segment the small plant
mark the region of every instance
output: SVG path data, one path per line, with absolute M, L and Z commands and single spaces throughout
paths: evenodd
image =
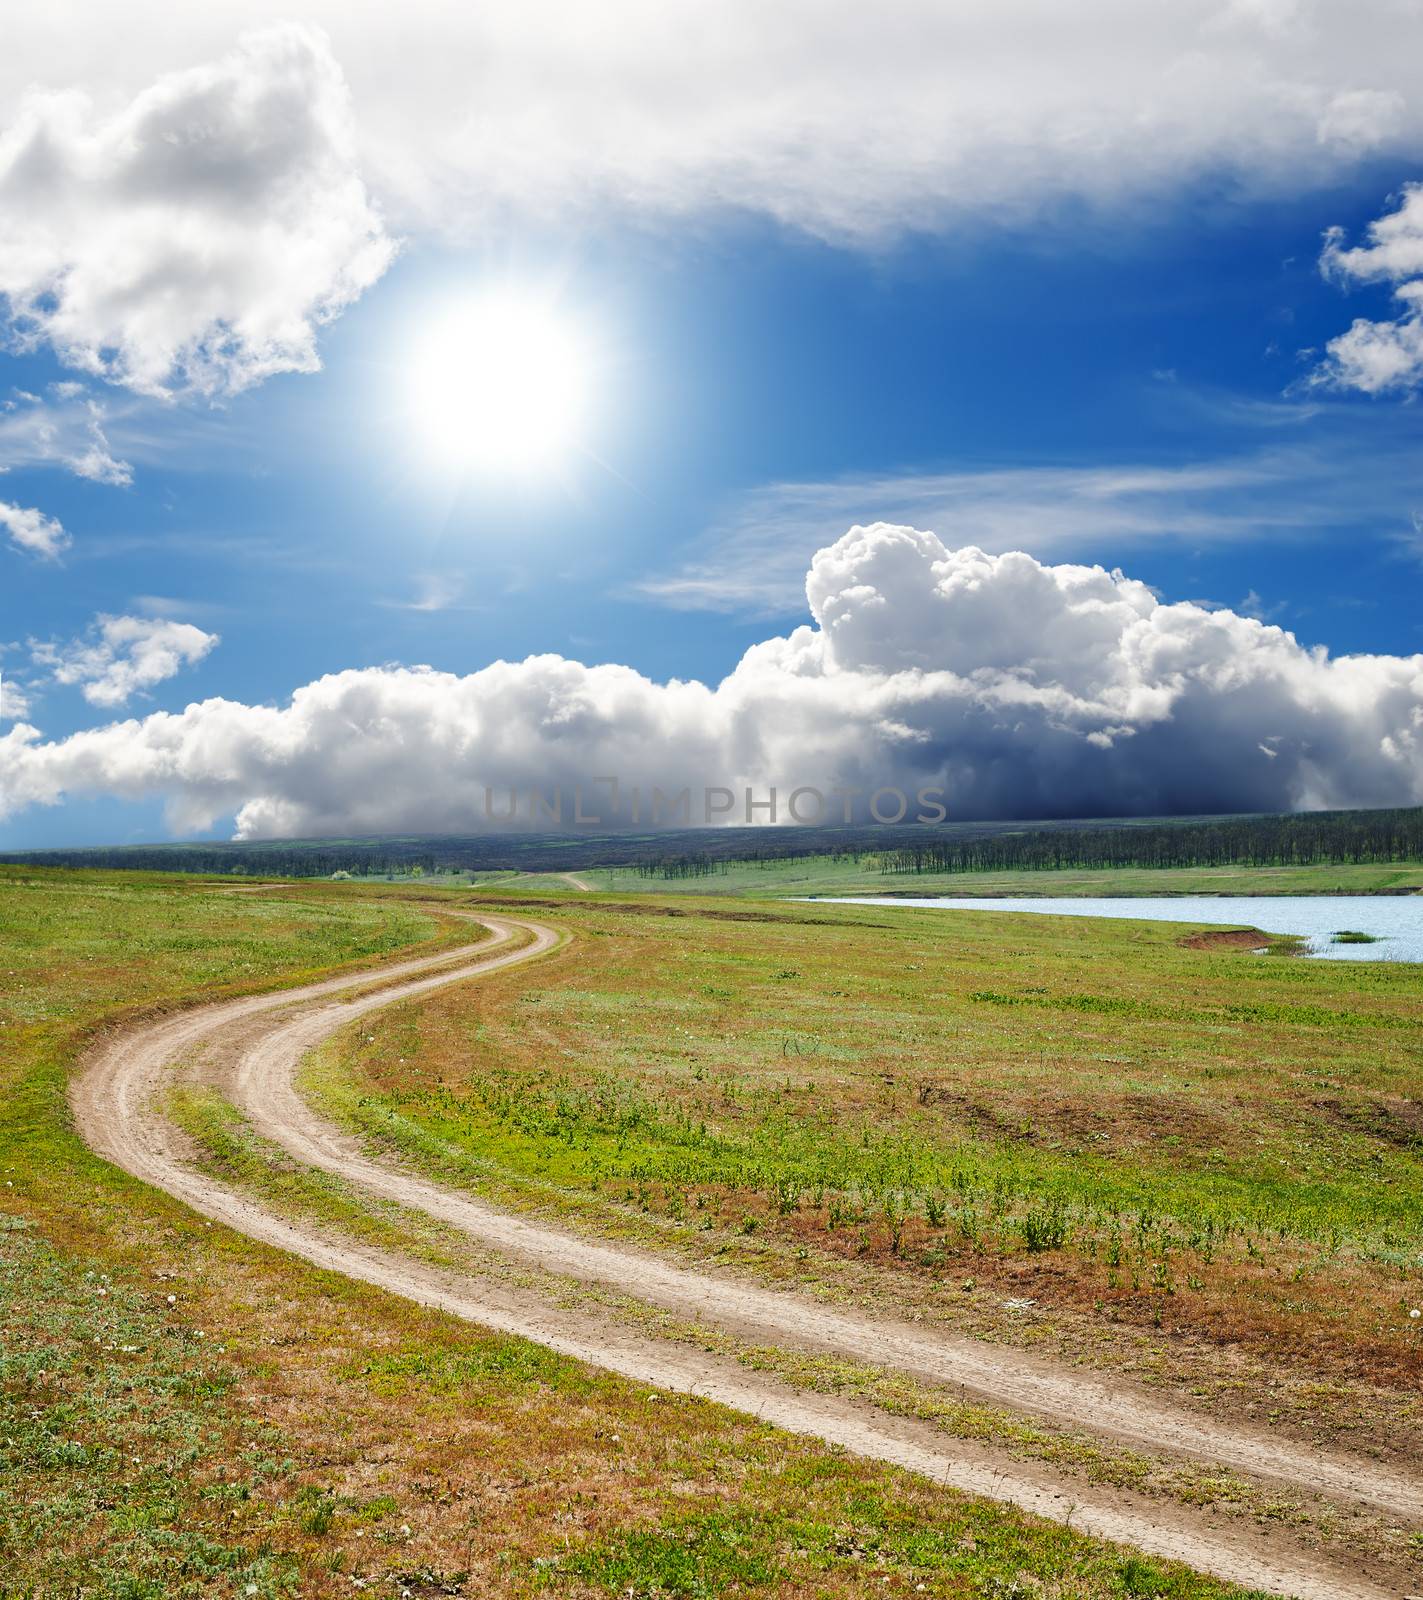
M 1067 1242 L 1068 1224 L 1065 1203 L 1055 1196 L 1045 1206 L 1028 1210 L 1021 1222 L 1023 1238 L 1029 1252 L 1036 1253 L 1060 1248 Z
M 976 1248 L 980 1247 L 980 1227 L 978 1213 L 974 1207 L 965 1205 L 958 1212 L 956 1221 L 959 1234 L 966 1243 Z
M 443 1571 L 430 1566 L 423 1566 L 417 1569 L 409 1569 L 390 1573 L 390 1580 L 398 1593 L 414 1591 L 426 1596 L 460 1596 L 466 1593 L 466 1586 L 470 1579 L 469 1571 Z
M 1158 1600 L 1167 1593 L 1167 1580 L 1153 1563 L 1140 1557 L 1131 1556 L 1124 1563 L 1119 1577 L 1123 1594 L 1145 1600 Z
M 994 1576 L 990 1576 L 983 1581 L 983 1587 L 979 1590 L 985 1600 L 1035 1600 L 1042 1592 L 1037 1583 L 1030 1586 L 1022 1580 L 1017 1578 L 1010 1579 Z
M 305 1509 L 300 1519 L 300 1525 L 303 1532 L 318 1537 L 324 1537 L 330 1532 L 338 1507 L 337 1499 L 322 1491 L 308 1492 L 300 1497 L 305 1503 Z

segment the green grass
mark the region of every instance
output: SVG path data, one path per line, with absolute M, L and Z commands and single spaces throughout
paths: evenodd
M 636 867 L 587 867 L 571 873 L 595 891 L 620 895 L 728 896 L 762 898 L 852 894 L 905 896 L 1084 896 L 1373 894 L 1423 890 L 1423 863 L 1286 867 L 1116 868 L 904 874 L 881 871 L 879 854 L 868 852 L 761 861 L 728 859 L 705 876 L 682 878 L 645 877 Z M 374 874 L 354 882 L 418 884 L 427 889 L 498 889 L 501 893 L 576 896 L 582 893 L 562 873 L 505 870 L 426 875 L 414 880 L 409 873 Z
M 1314 1260 L 1329 1260 L 1346 1242 L 1367 1256 L 1389 1262 L 1415 1255 L 1423 1242 L 1423 1186 L 1411 1168 L 1383 1193 L 1375 1181 L 1278 1182 L 1261 1173 L 1159 1169 L 1089 1154 L 1062 1156 L 1025 1142 L 946 1139 L 926 1117 L 889 1131 L 876 1118 L 845 1127 L 831 1108 L 804 1115 L 773 1094 L 743 1103 L 747 1126 L 722 1126 L 606 1077 L 585 1088 L 568 1076 L 550 1075 L 528 1084 L 509 1073 L 495 1073 L 459 1093 L 443 1087 L 403 1099 L 404 1130 L 380 1099 L 365 1099 L 354 1108 L 368 1130 L 432 1157 L 466 1151 L 465 1177 L 476 1176 L 496 1163 L 560 1186 L 625 1186 L 624 1200 L 638 1204 L 647 1190 L 679 1191 L 695 1210 L 702 1191 L 719 1188 L 756 1197 L 762 1208 L 785 1216 L 823 1208 L 832 1227 L 892 1226 L 904 1216 L 957 1233 L 970 1248 L 1034 1252 L 1071 1246 L 1087 1256 L 1140 1270 L 1186 1252 L 1210 1259 L 1215 1252 L 1275 1250 L 1285 1240 L 1315 1246 Z
M 738 911 L 682 900 L 678 918 L 584 902 L 560 913 L 580 937 L 571 957 L 543 970 L 395 1009 L 378 1030 L 348 1033 L 318 1058 L 312 1081 L 339 1117 L 451 1178 L 567 1199 L 587 1215 L 655 1214 L 685 1229 L 757 1231 L 841 1257 L 879 1257 L 927 1279 L 992 1273 L 1156 1326 L 1176 1327 L 1397 1380 L 1417 1372 L 1421 1351 L 1409 1310 L 1423 1297 L 1423 1122 L 1415 1098 L 1423 1052 L 1416 969 L 1393 963 L 1364 969 L 1181 947 L 1182 927 L 1002 915 L 819 906 Z
M 803 1390 L 866 1402 L 890 1414 L 927 1422 L 950 1438 L 984 1442 L 1015 1458 L 1040 1461 L 1094 1484 L 1127 1488 L 1241 1516 L 1288 1520 L 1333 1541 L 1338 1518 L 1214 1467 L 1157 1460 L 1077 1432 L 1037 1424 L 1015 1414 L 966 1401 L 960 1392 L 923 1382 L 902 1373 L 837 1357 L 749 1343 L 703 1322 L 685 1322 L 630 1295 L 539 1275 L 536 1285 L 556 1302 L 615 1319 L 640 1333 L 714 1352 Z M 203 1169 L 259 1198 L 281 1214 L 393 1251 L 405 1250 L 450 1271 L 501 1276 L 504 1262 L 428 1217 L 363 1194 L 327 1174 L 295 1168 L 211 1091 L 189 1091 L 174 1097 L 176 1120 L 197 1142 Z M 407 1346 L 366 1363 L 359 1370 L 377 1392 L 396 1400 L 413 1375 L 437 1393 L 454 1393 L 478 1382 L 486 1394 L 517 1387 L 519 1380 L 539 1381 L 570 1397 L 589 1387 L 579 1368 L 520 1338 L 490 1339 L 476 1351 L 437 1353 Z M 1353 1518 L 1346 1547 L 1391 1551 L 1398 1540 Z
M 190 997 L 299 983 L 311 975 L 376 959 L 419 943 L 468 942 L 467 926 L 453 926 L 448 936 L 428 914 L 398 899 L 277 891 L 266 896 L 232 893 L 230 887 L 160 875 L 44 872 L 0 867 L 0 1039 L 0 1146 L 7 1177 L 49 1197 L 72 1176 L 93 1184 L 103 1194 L 126 1182 L 78 1141 L 70 1128 L 64 1089 L 73 1056 L 102 1018 L 180 1003 Z
M 864 1592 L 885 1592 L 890 1583 L 909 1591 L 929 1577 L 946 1584 L 949 1591 L 993 1600 L 1029 1600 L 1042 1592 L 1032 1579 L 1024 1548 L 993 1536 L 994 1529 L 966 1520 L 924 1526 L 868 1486 L 853 1494 L 846 1519 L 831 1522 L 806 1513 L 778 1514 L 716 1508 L 681 1513 L 652 1530 L 638 1530 L 573 1550 L 540 1571 L 543 1585 L 556 1591 L 571 1579 L 591 1583 L 611 1594 L 709 1600 L 725 1594 L 807 1584 L 849 1561 L 856 1567 Z M 1115 1594 L 1172 1600 L 1192 1592 L 1178 1574 L 1140 1556 L 1117 1560 L 1109 1576 L 1063 1550 L 1063 1582 L 1085 1585 L 1058 1593 L 1079 1593 L 1098 1586 L 1106 1575 Z M 803 1474 L 808 1499 L 814 1496 L 831 1473 Z
M 11 1441 L 0 1456 L 0 1574 L 28 1581 L 36 1595 L 80 1593 L 118 1600 L 256 1589 L 261 1596 L 290 1593 L 295 1566 L 265 1548 L 270 1515 L 254 1503 L 255 1484 L 280 1473 L 258 1461 L 267 1433 L 228 1404 L 235 1377 L 142 1275 L 132 1235 L 141 1233 L 167 1257 L 181 1210 L 146 1192 L 87 1151 L 71 1130 L 63 1091 L 70 1063 L 95 1023 L 109 1015 L 182 1001 L 191 994 L 261 988 L 440 939 L 439 924 L 408 904 L 315 897 L 233 895 L 229 886 L 157 875 L 45 872 L 0 867 L 0 1179 L 0 1276 L 6 1334 L 0 1360 L 0 1436 Z
M 821 1595 L 918 1592 L 977 1599 L 1024 1600 L 1052 1592 L 1075 1596 L 1153 1595 L 1158 1600 L 1198 1600 L 1203 1580 L 1163 1563 L 1089 1547 L 1065 1529 L 1055 1530 L 1049 1585 L 1042 1584 L 1042 1552 L 1018 1530 L 1006 1531 L 993 1507 L 962 1499 L 947 1515 L 903 1498 L 892 1475 L 867 1473 L 855 1464 L 822 1457 L 749 1471 L 736 1501 L 671 1505 L 656 1522 L 594 1539 L 570 1540 L 565 1550 L 537 1561 L 532 1569 L 536 1592 L 602 1592 L 651 1600 L 718 1600 L 723 1595 L 795 1593 Z
M 217 1341 L 204 1338 L 182 1310 L 168 1307 L 165 1295 L 54 1249 L 14 1221 L 0 1239 L 0 1311 L 6 1331 L 0 1354 L 0 1574 L 0 1594 L 8 1582 L 24 1578 L 38 1595 L 63 1593 L 126 1600 L 220 1593 L 288 1594 L 294 1592 L 295 1564 L 269 1547 L 262 1492 L 293 1472 L 279 1431 L 229 1405 L 236 1378 Z M 103 1527 L 102 1545 L 84 1542 L 84 1531 Z
M 1423 892 L 1423 863 L 1380 865 L 1330 865 L 1301 867 L 1139 868 L 996 871 L 941 874 L 896 874 L 881 872 L 877 855 L 859 857 L 827 856 L 785 861 L 733 861 L 703 878 L 671 879 L 641 876 L 634 868 L 592 868 L 577 874 L 601 891 L 622 894 L 734 895 L 757 897 L 856 894 L 924 896 L 1061 896 L 1369 894 L 1412 888 Z M 547 888 L 569 888 L 551 881 Z
M 395 1254 L 405 1253 L 440 1266 L 452 1265 L 447 1229 L 426 1216 L 389 1202 L 356 1196 L 343 1180 L 319 1169 L 302 1167 L 288 1159 L 282 1149 L 259 1136 L 239 1111 L 210 1089 L 188 1088 L 171 1092 L 165 1106 L 166 1115 L 193 1140 L 197 1168 L 262 1200 L 267 1206 L 284 1214 L 295 1212 L 329 1230 L 337 1230 L 365 1243 Z
M 601 1589 L 642 1567 L 671 1594 L 780 1594 L 786 1575 L 829 1597 L 861 1593 L 865 1571 L 885 1568 L 932 1596 L 981 1596 L 1003 1582 L 1106 1600 L 1121 1593 L 1134 1559 L 1099 1542 L 831 1452 L 695 1400 L 664 1397 L 316 1270 L 216 1228 L 89 1154 L 70 1127 L 64 1088 L 77 1051 L 105 1021 L 221 993 L 278 986 L 408 948 L 468 940 L 467 927 L 441 929 L 426 907 L 355 884 L 231 894 L 231 886 L 182 877 L 0 870 L 0 1318 L 0 1595 L 37 1600 L 331 1599 L 357 1592 L 528 1596 L 564 1583 Z M 340 1189 L 287 1172 L 231 1117 L 196 1095 L 184 1113 L 210 1136 L 227 1175 L 349 1226 Z M 1162 1580 L 1186 1600 L 1242 1600 L 1239 1588 L 1169 1568 Z M 377 1214 L 370 1237 L 390 1241 L 396 1218 Z M 742 1558 L 729 1553 L 741 1526 L 757 1530 Z

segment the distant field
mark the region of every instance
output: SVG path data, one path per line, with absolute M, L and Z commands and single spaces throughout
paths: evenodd
M 179 877 L 0 870 L 0 1461 L 0 1594 L 104 1600 L 328 1600 L 336 1595 L 663 1596 L 928 1594 L 932 1596 L 1165 1596 L 1172 1600 L 1243 1600 L 1245 1592 L 785 1435 L 697 1400 L 661 1396 L 250 1245 L 93 1158 L 70 1130 L 64 1082 L 90 1031 L 139 1008 L 172 1007 L 203 995 L 290 984 L 315 972 L 469 939 L 430 892 L 351 885 L 241 886 Z M 532 979 L 522 1047 L 540 1055 L 567 1024 L 566 973 Z M 617 996 L 626 949 L 609 912 L 586 925 L 589 993 Z M 731 979 L 748 1007 L 776 977 L 758 957 Z M 668 1037 L 653 1024 L 667 1004 L 659 990 L 626 1043 Z M 725 984 L 739 953 L 712 941 L 706 955 Z M 259 1152 L 253 1163 L 268 1183 L 295 1180 Z M 516 992 L 492 997 L 498 1029 Z M 787 1009 L 788 1027 L 804 1027 L 803 996 Z M 399 1016 L 396 1032 L 425 1027 L 425 1017 Z M 629 1072 L 628 1093 L 645 1093 L 645 1079 Z M 612 1069 L 628 1056 L 601 1043 Z
M 906 874 L 881 872 L 873 863 L 835 857 L 764 862 L 732 861 L 703 877 L 671 878 L 642 875 L 634 868 L 589 868 L 578 874 L 596 888 L 617 893 L 778 896 L 822 894 L 886 894 L 911 896 L 1072 895 L 1125 896 L 1187 894 L 1255 895 L 1395 892 L 1411 888 L 1423 894 L 1423 862 L 1410 864 L 1138 869 L 1126 868 Z M 508 880 L 521 886 L 568 889 L 565 882 L 552 876 Z

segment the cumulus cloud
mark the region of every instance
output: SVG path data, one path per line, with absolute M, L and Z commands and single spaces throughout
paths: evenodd
M 79 385 L 66 383 L 53 386 L 51 401 L 18 389 L 0 405 L 0 469 L 36 466 L 59 466 L 82 478 L 115 486 L 128 486 L 133 480 L 129 463 L 115 456 L 105 430 L 105 409 Z
M 219 637 L 190 624 L 159 618 L 101 615 L 84 638 L 60 644 L 31 641 L 32 664 L 47 671 L 53 683 L 79 687 L 85 699 L 96 706 L 113 707 L 123 705 L 134 695 L 175 676 L 183 667 L 201 661 L 219 641 Z
M 484 0 L 479 6 L 420 0 L 393 7 L 368 0 L 215 0 L 183 7 L 143 0 L 107 7 L 54 0 L 8 17 L 0 101 L 35 78 L 54 84 L 112 82 L 135 94 L 159 72 L 211 57 L 241 28 L 292 15 L 325 29 L 359 106 L 360 165 L 399 226 L 467 236 L 510 209 L 539 219 L 619 209 L 653 217 L 746 210 L 827 236 L 852 240 L 932 227 L 980 210 L 994 221 L 1039 215 L 1066 196 L 1104 204 L 1179 195 L 1194 176 L 1215 174 L 1244 187 L 1327 185 L 1360 159 L 1416 151 L 1423 128 L 1423 57 L 1401 46 L 1399 1 L 1174 0 L 1169 6 L 1126 0 L 885 0 L 873 7 L 815 0 L 730 0 L 670 7 L 652 0 Z
M 858 789 L 857 815 L 878 787 L 943 786 L 952 814 L 983 817 L 1194 812 L 1423 802 L 1423 656 L 1330 657 L 1277 627 L 1228 611 L 1161 602 L 1145 584 L 1096 566 L 1044 564 L 1025 554 L 946 548 L 934 534 L 880 523 L 854 529 L 813 558 L 806 589 L 813 622 L 754 646 L 722 683 L 655 682 L 623 665 L 588 666 L 550 654 L 491 665 L 464 677 L 423 667 L 346 670 L 301 687 L 282 708 L 217 699 L 48 741 L 24 723 L 0 739 L 0 780 L 11 811 L 81 793 L 165 797 L 172 827 L 192 831 L 234 814 L 239 836 L 469 830 L 496 825 L 511 786 L 551 792 L 617 775 L 623 791 L 723 785 L 738 790 Z
M 357 171 L 349 91 L 322 35 L 307 26 L 281 25 L 246 35 L 237 48 L 212 64 L 166 73 L 112 114 L 105 114 L 79 89 L 27 90 L 0 140 L 0 285 L 18 339 L 50 344 L 68 365 L 154 396 L 185 389 L 209 396 L 235 392 L 278 373 L 317 369 L 316 331 L 381 276 L 394 251 Z
M 45 559 L 55 559 L 72 541 L 60 522 L 35 508 L 26 508 L 0 500 L 0 528 L 6 529 L 13 547 Z
M 1400 309 L 1398 317 L 1382 320 L 1356 318 L 1348 330 L 1330 341 L 1314 381 L 1327 386 L 1358 390 L 1371 395 L 1415 389 L 1423 379 L 1423 184 L 1409 184 L 1396 208 L 1368 225 L 1366 244 L 1346 248 L 1343 229 L 1328 230 L 1320 266 L 1325 275 L 1344 285 L 1391 283 Z

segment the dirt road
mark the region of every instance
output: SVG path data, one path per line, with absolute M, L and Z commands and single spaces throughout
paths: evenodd
M 887 1416 L 864 1404 L 806 1394 L 724 1357 L 639 1335 L 501 1280 L 446 1272 L 411 1258 L 373 1251 L 281 1217 L 185 1165 L 183 1139 L 155 1108 L 156 1098 L 200 1045 L 222 1064 L 220 1085 L 260 1132 L 297 1160 L 448 1223 L 503 1256 L 566 1278 L 615 1287 L 642 1300 L 764 1344 L 838 1353 L 957 1386 L 970 1396 L 1173 1456 L 1195 1458 L 1412 1520 L 1423 1520 L 1423 1486 L 1372 1462 L 1321 1452 L 1263 1432 L 1227 1427 L 1128 1384 L 992 1345 L 838 1310 L 732 1276 L 677 1267 L 648 1254 L 516 1216 L 371 1157 L 307 1106 L 292 1086 L 297 1062 L 317 1043 L 365 1012 L 542 955 L 559 942 L 554 930 L 521 918 L 481 916 L 494 941 L 279 993 L 215 1003 L 125 1031 L 95 1050 L 73 1082 L 72 1103 L 79 1130 L 95 1150 L 207 1216 L 320 1265 L 659 1387 L 722 1402 L 781 1426 L 1023 1508 L 1260 1589 L 1310 1600 L 1395 1600 L 1409 1590 L 1236 1521 L 1224 1521 L 1159 1498 L 1091 1485 Z M 529 931 L 531 943 L 505 949 L 517 928 Z

